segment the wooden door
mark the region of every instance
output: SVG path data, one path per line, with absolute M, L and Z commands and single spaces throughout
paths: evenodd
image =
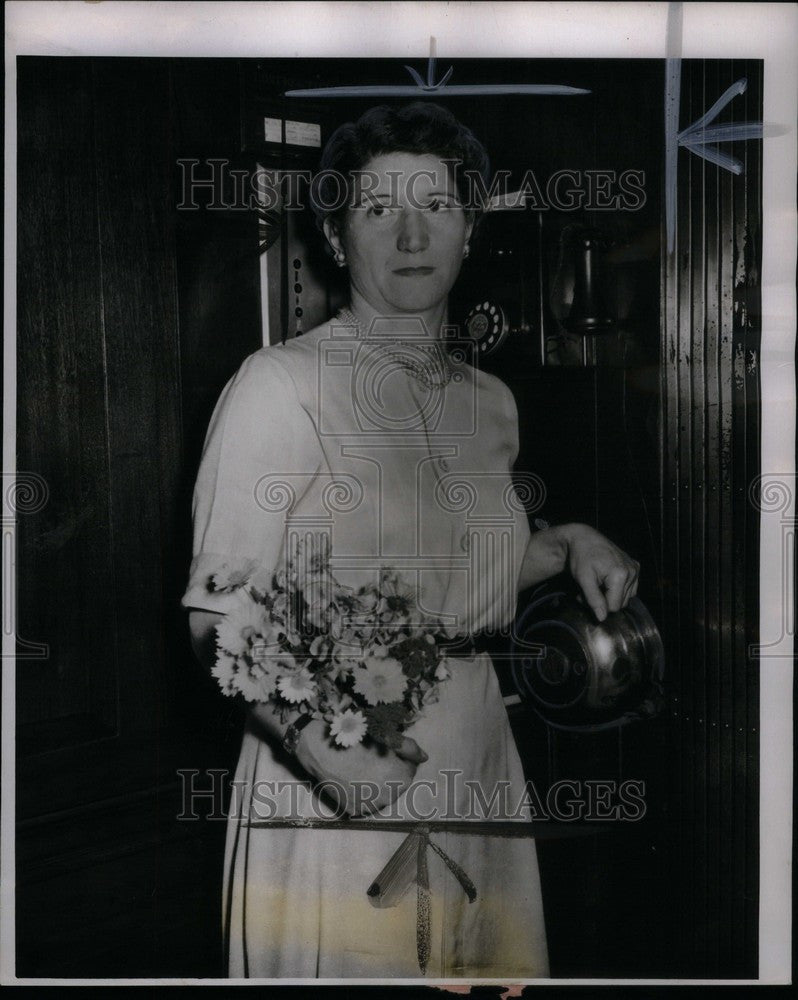
M 17 693 L 18 972 L 33 975 L 189 975 L 218 973 L 218 899 L 223 823 L 203 829 L 175 820 L 181 809 L 179 768 L 229 768 L 235 760 L 238 725 L 191 654 L 185 614 L 179 606 L 191 555 L 190 493 L 205 430 L 218 393 L 244 357 L 261 345 L 256 219 L 246 213 L 179 212 L 180 157 L 236 156 L 239 151 L 239 69 L 234 61 L 134 59 L 22 58 L 18 62 L 18 271 L 17 414 L 19 471 L 40 477 L 49 494 L 44 507 L 18 517 L 17 539 L 19 660 Z M 46 644 L 46 658 L 24 658 L 30 643 Z

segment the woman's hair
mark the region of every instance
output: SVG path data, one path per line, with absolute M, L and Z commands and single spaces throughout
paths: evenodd
M 456 164 L 453 174 L 459 198 L 469 216 L 476 222 L 481 209 L 479 182 L 475 183 L 471 178 L 481 178 L 483 191 L 487 189 L 489 177 L 489 160 L 486 150 L 470 130 L 459 122 L 449 110 L 437 104 L 425 101 L 417 101 L 400 107 L 379 106 L 369 109 L 357 121 L 341 125 L 329 138 L 322 153 L 318 172 L 311 190 L 311 206 L 320 230 L 325 219 L 331 217 L 341 223 L 352 200 L 353 175 L 362 170 L 371 159 L 381 154 L 396 152 L 432 154 Z

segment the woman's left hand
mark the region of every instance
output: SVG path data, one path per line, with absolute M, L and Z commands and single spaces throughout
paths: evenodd
M 585 599 L 599 621 L 603 621 L 609 612 L 617 611 L 624 607 L 637 592 L 640 564 L 599 532 L 586 524 L 570 524 L 560 526 L 556 529 L 567 545 L 566 566 L 581 589 Z

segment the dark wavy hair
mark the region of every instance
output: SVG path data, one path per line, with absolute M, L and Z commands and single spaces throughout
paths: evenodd
M 461 201 L 470 219 L 477 223 L 482 207 L 478 200 L 479 189 L 468 179 L 478 174 L 487 190 L 490 167 L 488 155 L 484 147 L 468 128 L 459 122 L 449 110 L 432 102 L 417 101 L 400 107 L 377 106 L 368 110 L 356 121 L 341 125 L 329 138 L 322 153 L 318 171 L 311 192 L 311 204 L 318 228 L 322 228 L 325 219 L 331 217 L 342 223 L 351 201 L 353 175 L 362 170 L 371 159 L 383 153 L 399 152 L 434 155 L 457 163 L 453 178 Z

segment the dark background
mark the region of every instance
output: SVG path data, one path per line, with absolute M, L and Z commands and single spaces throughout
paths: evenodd
M 250 211 L 178 211 L 179 158 L 225 157 L 238 166 L 313 166 L 316 151 L 271 147 L 259 141 L 263 115 L 321 122 L 323 138 L 374 100 L 321 101 L 282 98 L 288 87 L 410 81 L 399 61 L 26 58 L 18 59 L 18 469 L 42 475 L 50 490 L 46 505 L 18 517 L 17 975 L 69 977 L 223 976 L 219 928 L 224 821 L 207 816 L 182 822 L 180 768 L 196 768 L 200 787 L 236 763 L 241 719 L 194 662 L 180 601 L 190 559 L 190 493 L 210 412 L 225 382 L 262 339 L 257 217 Z M 452 299 L 461 311 L 484 289 L 501 298 L 516 330 L 490 365 L 511 386 L 518 404 L 522 446 L 516 469 L 536 472 L 548 487 L 546 504 L 532 516 L 592 523 L 642 562 L 641 596 L 659 625 L 666 648 L 668 708 L 655 720 L 599 734 L 556 732 L 522 705 L 511 716 L 527 771 L 542 788 L 557 778 L 633 778 L 646 781 L 647 818 L 595 834 L 546 839 L 538 845 L 554 977 L 755 977 L 758 901 L 757 663 L 745 655 L 756 636 L 759 561 L 756 512 L 747 501 L 747 487 L 758 471 L 759 260 L 761 253 L 760 146 L 736 144 L 746 172 L 737 178 L 680 151 L 677 253 L 664 254 L 661 195 L 664 63 L 657 61 L 458 61 L 451 83 L 545 82 L 587 87 L 586 97 L 451 98 L 447 104 L 487 144 L 494 167 L 545 178 L 556 169 L 643 169 L 647 202 L 638 212 L 528 212 L 485 229 Z M 573 264 L 566 237 L 571 228 L 598 226 L 608 239 L 600 286 L 614 328 L 587 348 L 563 331 Z M 691 61 L 683 63 L 681 126 L 699 117 L 730 83 L 745 75 L 750 86 L 721 119 L 761 120 L 761 63 Z M 294 334 L 286 231 L 273 249 L 281 330 Z M 335 300 L 341 289 L 319 246 L 309 244 L 305 264 Z M 505 690 L 513 690 L 507 668 L 498 666 Z M 540 364 L 541 333 L 549 353 Z M 48 644 L 43 658 L 30 643 Z

